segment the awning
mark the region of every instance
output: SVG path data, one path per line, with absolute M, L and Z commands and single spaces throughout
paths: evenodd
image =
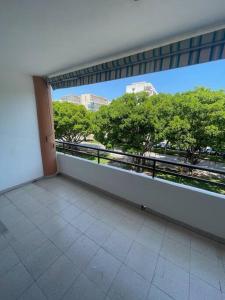
M 111 61 L 75 71 L 60 75 L 51 77 L 47 79 L 48 83 L 55 89 L 79 86 L 117 79 L 149 73 L 172 69 L 211 61 L 225 58 L 225 29 L 220 30 L 172 43 L 171 44 L 153 49 Z

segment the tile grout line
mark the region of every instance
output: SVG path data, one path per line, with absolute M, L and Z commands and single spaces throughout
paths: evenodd
M 36 283 L 37 285 L 43 293 L 46 296 L 44 292 L 39 286 L 37 282 L 44 273 L 46 273 L 57 260 L 64 255 L 72 262 L 70 258 L 60 249 L 55 245 L 53 241 L 50 240 L 48 236 L 46 236 L 44 232 L 38 226 L 32 222 L 33 226 L 34 224 L 36 228 L 42 232 L 48 241 L 56 246 L 56 247 L 61 253 L 49 266 L 38 278 L 34 279 L 30 272 L 29 271 L 23 263 L 23 261 L 19 258 L 20 261 L 24 267 L 30 275 L 33 281 L 32 284 Z M 101 249 L 102 249 L 107 252 L 103 247 L 98 244 L 90 237 L 85 234 L 85 232 L 84 233 L 80 235 L 84 235 L 88 238 L 92 240 L 97 245 L 100 247 L 96 253 L 90 260 L 89 262 L 95 257 L 100 250 Z M 17 206 L 13 203 L 12 203 L 16 209 L 17 209 L 30 221 L 31 221 L 24 213 L 24 212 L 17 208 Z M 105 224 L 108 225 L 100 219 L 96 219 L 96 221 L 100 221 Z M 92 225 L 91 223 L 90 225 L 85 231 L 87 231 Z M 46 188 L 47 191 L 55 196 L 55 194 L 50 191 L 49 192 Z M 72 226 L 68 221 L 63 218 L 66 222 Z M 72 284 L 73 284 L 80 274 L 79 274 L 76 279 L 75 278 Z M 25 293 L 30 287 L 30 286 L 23 292 Z M 58 214 L 61 212 L 59 212 L 55 215 L 62 217 Z M 86 210 L 82 210 L 81 213 L 83 212 L 87 212 Z M 96 287 L 96 283 L 91 280 L 95 285 Z M 65 291 L 67 292 L 68 290 L 72 285 Z M 111 253 L 107 253 L 113 256 L 115 258 Z M 49 207 L 47 206 L 43 206 L 47 208 Z M 47 223 L 49 221 L 47 221 L 43 223 Z M 39 245 L 41 246 L 37 248 L 39 249 L 42 245 Z M 56 233 L 60 231 L 60 230 L 56 232 Z M 10 198 L 9 201 L 11 202 Z M 115 230 L 114 226 L 113 229 Z M 74 220 L 76 218 L 75 216 Z M 15 251 L 14 248 L 13 251 Z M 83 273 L 83 271 L 80 272 Z M 76 242 L 75 240 L 74 243 Z
M 25 265 L 23 261 L 18 255 L 13 248 L 13 250 L 18 258 L 20 262 L 23 266 L 30 276 L 32 280 L 33 281 L 31 285 L 24 290 L 23 294 L 20 295 L 17 299 L 23 295 L 34 283 L 37 284 L 38 287 L 42 292 L 46 298 L 47 300 L 47 296 L 38 284 L 38 279 L 39 281 L 40 277 L 44 275 L 58 259 L 64 255 L 64 254 L 49 238 L 42 230 L 27 217 L 23 212 L 18 209 L 14 203 L 12 203 L 30 222 L 41 232 L 43 233 L 46 238 L 46 240 L 55 246 L 61 253 L 60 255 L 56 257 L 56 258 L 48 267 L 43 273 L 38 276 L 38 278 L 34 278 L 30 272 Z M 44 243 L 44 241 L 35 251 L 41 248 Z M 8 198 L 11 203 L 12 201 Z M 11 243 L 10 246 L 12 249 Z M 47 220 L 46 223 L 48 222 Z M 66 257 L 68 258 L 67 255 Z M 68 225 L 68 222 L 67 223 Z
M 24 290 L 23 294 L 35 283 L 37 284 L 37 285 L 43 293 L 46 296 L 44 292 L 38 284 L 37 280 L 38 281 L 42 275 L 44 275 L 58 259 L 64 255 L 65 255 L 63 251 L 57 247 L 49 238 L 49 237 L 45 235 L 45 233 L 24 214 L 24 212 L 17 208 L 17 206 L 7 197 L 6 197 L 14 207 L 24 215 L 26 219 L 28 219 L 37 229 L 41 231 L 49 242 L 56 246 L 57 249 L 61 252 L 61 256 L 60 254 L 48 267 L 38 278 L 34 279 L 32 275 L 26 267 L 23 262 L 17 254 L 14 249 L 15 248 L 11 249 L 14 251 L 20 262 L 31 277 L 33 282 L 32 283 L 29 287 Z M 96 245 L 100 246 L 100 247 L 96 253 L 90 260 L 89 262 L 95 257 L 100 250 L 101 249 L 103 249 L 105 251 L 100 245 L 96 244 Z M 94 240 L 89 237 L 84 233 L 85 236 L 89 238 L 96 243 Z M 24 192 L 30 196 L 30 194 L 26 191 L 24 191 Z M 56 194 L 52 193 L 46 189 L 48 192 L 54 195 Z M 66 256 L 71 262 L 72 262 L 68 256 Z M 67 224 L 71 224 L 66 220 Z M 89 224 L 91 225 L 87 228 L 90 228 L 92 224 Z M 38 249 L 43 245 L 42 243 Z M 10 248 L 12 248 L 11 244 L 10 243 Z M 38 200 L 34 199 L 34 200 L 39 202 Z M 43 223 L 47 223 L 49 221 L 47 221 Z M 19 296 L 20 298 L 22 295 L 22 294 Z M 59 216 L 57 212 L 56 215 L 58 215 Z M 33 198 L 32 195 L 31 198 Z M 71 284 L 70 288 L 72 286 Z M 48 206 L 43 206 L 46 207 Z M 102 222 L 100 219 L 99 220 Z M 61 230 L 57 231 L 58 232 Z M 96 285 L 94 282 L 93 283 Z M 66 293 L 68 290 L 67 288 L 67 290 Z
M 63 298 L 65 295 L 70 289 L 79 277 L 81 274 L 85 275 L 88 279 L 89 280 L 97 287 L 98 287 L 95 282 L 94 283 L 91 279 L 90 280 L 84 272 L 84 268 L 83 270 L 79 269 L 79 273 L 72 283 L 60 299 L 64 299 Z M 90 262 L 97 254 L 99 252 L 100 248 L 98 244 L 92 240 L 99 248 L 97 251 L 88 261 L 85 267 L 84 267 L 85 269 Z M 67 250 L 73 246 L 81 236 L 86 236 L 88 238 L 83 232 L 78 238 L 74 242 Z M 70 260 L 73 265 L 74 263 L 70 257 L 65 253 L 64 252 L 65 257 L 69 260 Z M 75 265 L 74 266 L 75 268 Z
M 188 295 L 188 299 L 190 299 L 191 295 L 191 249 L 192 249 L 191 245 L 192 241 L 190 237 L 189 252 L 189 274 L 188 272 L 189 278 L 189 282 Z
M 23 263 L 23 262 L 17 254 L 12 246 L 7 239 L 7 243 L 9 247 L 14 251 L 19 260 L 19 261 L 28 272 L 32 278 L 33 282 L 32 284 L 37 282 L 36 281 L 55 263 L 55 261 L 64 255 L 69 259 L 70 258 L 65 255 L 65 252 L 58 248 L 58 246 L 54 244 L 54 242 L 50 240 L 50 238 L 44 234 L 40 228 L 35 224 L 34 224 L 30 218 L 28 218 L 26 214 L 22 211 L 5 195 L 5 196 L 15 208 L 29 220 L 39 231 L 43 233 L 47 240 L 56 246 L 56 247 L 62 254 L 59 255 L 56 259 L 47 269 L 44 273 L 39 276 L 36 280 L 32 277 L 30 273 L 26 268 L 26 267 Z M 81 235 L 84 235 L 94 242 L 100 247 L 96 253 L 90 260 L 94 258 L 100 250 L 101 249 L 103 249 L 109 254 L 121 263 L 120 267 L 112 281 L 112 282 L 107 292 L 106 296 L 106 298 L 109 293 L 111 287 L 116 277 L 121 269 L 123 265 L 127 266 L 125 262 L 127 260 L 121 261 L 111 253 L 105 249 L 103 245 L 100 245 L 93 240 L 93 239 L 86 235 L 83 231 Z M 160 247 L 160 249 L 157 254 L 157 261 L 155 266 L 154 271 L 150 284 L 150 286 L 147 291 L 147 294 L 146 299 L 149 295 L 149 293 L 152 285 L 155 286 L 153 283 L 160 256 L 162 257 L 160 253 L 164 242 L 166 237 L 166 229 L 163 234 L 163 238 Z M 190 292 L 191 286 L 190 282 L 191 272 L 191 241 L 190 239 L 189 248 L 190 253 L 189 268 L 189 272 L 188 270 L 189 278 L 188 295 L 188 299 L 190 299 Z M 215 286 L 212 285 L 197 275 L 193 274 L 196 276 L 201 280 L 216 289 Z M 41 188 L 49 193 L 53 196 L 57 196 L 50 190 L 40 187 Z M 133 239 L 128 251 L 127 254 L 128 255 L 135 241 L 134 239 Z M 88 210 L 78 207 L 83 212 L 90 214 Z M 62 217 L 66 222 L 68 224 L 76 228 L 73 224 L 66 220 Z M 59 197 L 63 199 L 73 206 L 67 199 L 62 196 Z M 108 225 L 110 225 L 100 219 L 96 219 Z M 222 290 L 220 281 L 219 280 L 220 287 L 220 291 L 222 294 Z M 60 212 L 59 212 L 55 214 L 60 217 Z M 73 283 L 80 276 L 79 274 L 73 282 Z M 134 272 L 140 276 L 141 275 L 134 270 Z M 25 192 L 29 195 L 31 194 L 25 190 Z M 130 238 L 130 236 L 128 236 L 122 232 L 121 233 Z M 24 292 L 28 290 L 31 287 L 28 287 Z M 71 246 L 78 240 L 76 239 L 72 245 Z M 94 224 L 90 224 L 89 228 Z M 43 207 L 49 208 L 48 207 L 43 205 Z M 119 231 L 120 232 L 116 227 L 115 230 Z M 37 247 L 39 249 L 42 245 L 41 243 L 41 246 Z M 170 261 L 169 259 L 165 258 L 166 260 Z M 176 265 L 175 263 L 171 262 L 172 264 Z M 39 202 L 39 201 L 34 198 L 31 196 L 34 199 Z M 167 293 L 162 290 L 166 295 Z M 92 281 L 95 285 L 96 286 L 95 282 Z M 60 230 L 56 232 L 56 233 L 60 231 L 61 229 Z M 41 291 L 43 290 L 40 287 Z M 73 218 L 75 219 L 77 216 Z M 14 264 L 14 266 L 12 268 L 16 266 Z M 67 292 L 69 288 L 68 288 L 66 292 Z M 87 231 L 88 229 L 84 230 Z M 182 242 L 177 241 L 180 243 Z M 96 216 L 93 217 L 96 218 Z M 112 226 L 111 223 L 110 226 Z M 169 297 L 171 297 L 170 294 Z M 75 204 L 74 205 L 77 207 Z M 143 228 L 143 223 L 142 226 Z M 203 252 L 198 252 L 201 253 Z
M 166 228 L 163 235 L 163 239 L 162 239 L 160 248 L 157 254 L 157 258 L 153 274 L 152 278 L 150 282 L 150 283 L 145 299 L 147 300 L 150 294 L 151 286 L 152 288 L 153 281 L 155 277 L 156 272 L 159 260 L 160 254 L 161 248 L 162 250 L 163 243 L 165 239 L 165 236 Z
M 123 262 L 121 262 L 121 264 L 118 270 L 111 283 L 109 287 L 107 293 L 106 291 L 106 295 L 105 299 L 107 299 L 108 296 L 111 288 L 115 280 L 121 269 L 125 264 L 125 266 L 127 265 Z M 126 258 L 128 256 L 131 249 L 133 245 L 134 241 L 133 239 L 131 243 L 131 244 L 127 253 L 127 254 Z M 114 255 L 113 257 L 115 258 Z

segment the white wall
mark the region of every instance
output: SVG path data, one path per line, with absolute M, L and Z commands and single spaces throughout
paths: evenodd
M 43 172 L 40 148 L 38 128 L 36 111 L 36 107 L 34 95 L 32 77 L 10 72 L 5 74 L 0 74 L 0 192 L 9 188 L 42 176 Z
M 59 172 L 70 176 L 97 187 L 133 202 L 145 205 L 155 211 L 174 219 L 224 239 L 225 237 L 225 198 L 224 196 L 177 184 L 158 179 L 153 179 L 145 175 L 134 173 L 113 167 L 101 165 L 82 159 L 59 153 L 57 154 L 58 162 Z

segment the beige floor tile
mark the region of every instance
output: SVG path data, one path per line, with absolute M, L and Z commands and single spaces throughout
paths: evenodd
M 184 270 L 184 269 L 179 267 L 165 259 L 160 257 L 157 266 L 154 278 L 152 283 L 171 297 L 177 300 L 186 300 L 188 299 L 189 291 L 189 273 Z

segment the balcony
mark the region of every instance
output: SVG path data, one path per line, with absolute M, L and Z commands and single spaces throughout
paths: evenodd
M 131 1 L 76 0 L 72 1 L 16 1 L 3 1 L 0 12 L 1 43 L 0 70 L 0 138 L 1 142 L 0 161 L 1 170 L 0 179 L 0 300 L 141 300 L 180 300 L 225 299 L 225 196 L 167 181 L 158 177 L 162 162 L 147 166 L 151 176 L 96 163 L 65 153 L 56 153 L 52 108 L 51 89 L 70 88 L 158 72 L 225 59 L 225 0 L 171 1 Z M 225 182 L 217 182 L 221 187 Z
M 1 222 L 0 251 L 0 299 L 89 299 L 94 300 L 135 299 L 223 299 L 225 291 L 225 246 L 149 212 L 142 210 L 133 204 L 77 181 L 64 176 L 57 176 L 52 178 L 39 180 L 6 193 L 1 196 L 1 203 L 0 217 Z M 91 162 L 87 162 L 96 166 L 101 167 Z

